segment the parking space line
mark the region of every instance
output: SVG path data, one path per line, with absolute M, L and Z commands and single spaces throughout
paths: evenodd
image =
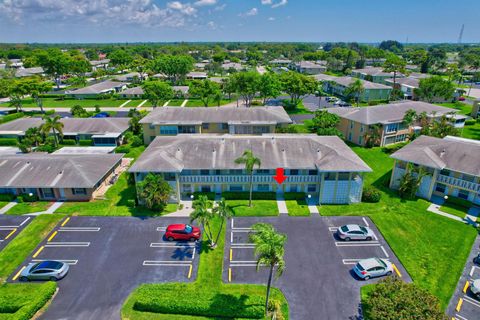
M 4 239 L 5 240 L 6 240 L 12 236 L 17 230 L 16 228 L 12 230 Z
M 252 228 L 242 227 L 234 227 L 234 219 L 232 219 L 231 222 L 231 227 L 232 231 L 235 230 L 239 230 L 237 231 L 244 230 L 245 230 L 244 232 L 248 230 L 252 230 Z
M 475 268 L 479 268 L 476 266 L 472 266 L 470 273 L 469 272 L 470 277 L 473 277 L 473 274 L 475 270 Z
M 101 228 L 99 227 L 60 227 L 58 231 L 63 232 L 97 232 L 101 230 Z
M 233 250 L 231 247 L 230 249 L 229 260 L 232 261 L 233 254 Z
M 178 248 L 176 247 L 183 248 L 195 248 L 196 246 L 195 244 L 187 243 L 181 244 L 183 243 L 158 243 L 152 242 L 154 243 L 150 243 L 150 247 L 155 248 Z
M 231 264 L 230 267 L 255 267 L 258 265 L 255 263 L 243 263 L 239 264 Z M 260 265 L 263 266 L 265 265 Z
M 43 251 L 44 247 L 45 246 L 41 246 L 35 253 L 32 257 L 35 258 Z
M 472 298 L 468 297 L 469 296 L 464 296 L 463 298 L 464 302 L 467 302 L 473 305 L 478 308 L 480 308 L 480 303 Z
M 166 231 L 166 227 L 158 227 L 157 226 L 156 231 Z
M 362 217 L 362 219 L 367 227 L 369 227 L 369 224 L 365 217 Z
M 236 248 L 244 249 L 251 248 L 255 248 L 255 244 L 251 243 L 233 243 L 232 242 L 231 247 Z
M 381 246 L 381 244 L 375 241 L 355 241 L 353 242 L 335 242 L 335 245 L 338 247 L 351 247 L 370 246 Z
M 232 271 L 231 267 L 229 267 L 228 272 L 228 281 L 231 282 L 232 278 Z
M 252 264 L 252 263 L 256 265 L 257 262 L 256 261 L 242 260 L 231 260 L 231 261 L 232 264 L 236 264 L 240 263 L 241 265 L 241 263 Z
M 334 232 L 336 232 L 338 229 L 338 227 L 329 227 L 329 231 Z
M 373 234 L 373 238 L 377 241 L 378 241 L 378 238 L 374 232 Z
M 22 271 L 27 267 L 25 266 L 23 266 L 14 276 L 12 279 L 13 281 L 17 280 L 17 279 L 20 275 Z
M 356 264 L 359 261 L 363 259 L 342 259 L 342 263 L 346 265 L 352 264 Z
M 50 242 L 46 244 L 45 247 L 88 247 L 90 246 L 90 242 Z
M 192 275 L 193 266 L 194 265 L 190 264 L 188 275 L 188 279 L 190 279 Z
M 468 320 L 468 319 L 458 314 L 456 314 L 455 317 L 462 320 Z
M 25 224 L 25 223 L 31 219 L 31 217 L 27 217 L 22 223 L 21 222 L 19 226 L 21 226 Z
M 469 286 L 469 281 L 466 281 L 465 285 L 464 286 L 462 291 L 464 292 L 462 293 L 466 293 Z
M 384 247 L 384 246 L 379 247 L 381 248 L 387 258 L 389 258 L 389 254 L 388 253 Z
M 64 227 L 66 224 L 70 219 L 70 217 L 68 217 L 62 222 L 61 227 Z
M 32 259 L 32 262 L 40 262 L 49 260 L 53 260 L 58 261 L 71 265 L 76 265 L 78 262 L 78 260 L 73 260 L 75 259 L 70 260 L 66 259 Z
M 192 263 L 192 261 L 181 261 L 161 260 L 146 260 L 141 264 L 144 266 L 190 266 Z
M 455 309 L 458 313 L 459 312 L 463 303 L 463 299 L 461 298 L 460 298 Z
M 392 266 L 394 270 L 401 279 L 402 275 L 396 265 L 392 263 Z
M 49 242 L 55 237 L 58 232 L 56 231 L 55 230 L 49 238 L 48 238 L 47 242 Z
M 0 230 L 3 231 L 13 230 L 14 229 L 20 227 L 18 226 L 0 226 Z

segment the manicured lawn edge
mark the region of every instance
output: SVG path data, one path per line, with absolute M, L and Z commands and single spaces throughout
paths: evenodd
M 20 215 L 38 212 L 42 212 L 47 210 L 53 203 L 51 202 L 41 201 L 37 201 L 35 202 L 25 202 L 19 203 L 7 211 L 6 214 L 11 215 Z
M 226 200 L 227 204 L 232 207 L 232 209 L 234 212 L 234 216 L 278 216 L 279 214 L 278 208 L 276 200 L 252 200 L 252 207 L 248 207 L 248 200 Z
M 229 300 L 230 297 L 244 299 L 241 295 L 247 295 L 251 301 L 264 301 L 266 287 L 261 285 L 235 284 L 224 284 L 222 280 L 223 261 L 226 226 L 226 222 L 222 227 L 217 249 L 211 251 L 203 243 L 196 282 L 189 283 L 144 284 L 133 291 L 122 308 L 122 319 L 173 319 L 205 319 L 218 318 L 219 314 L 211 308 L 222 308 L 221 304 L 215 305 L 212 301 L 204 298 L 211 297 L 225 299 L 228 303 L 224 306 L 231 311 L 227 318 L 239 318 L 234 312 L 236 308 L 235 299 Z M 272 300 L 279 301 L 284 319 L 288 319 L 288 304 L 280 290 L 272 287 Z M 159 313 L 141 311 L 137 310 L 141 301 L 143 307 L 149 302 L 151 307 L 158 309 Z M 214 231 L 220 229 L 220 221 L 218 218 L 213 224 Z M 171 312 L 175 310 L 174 314 L 160 313 L 165 310 Z M 215 313 L 208 315 L 204 313 L 209 310 Z M 197 307 L 199 308 L 198 313 L 194 314 Z M 187 315 L 185 311 L 190 311 Z
M 464 219 L 468 211 L 468 209 L 464 207 L 451 203 L 445 202 L 439 209 L 439 210 L 459 217 L 463 219 Z

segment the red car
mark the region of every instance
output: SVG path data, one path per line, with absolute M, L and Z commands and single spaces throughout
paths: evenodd
M 168 241 L 181 240 L 190 241 L 194 241 L 199 240 L 201 236 L 201 232 L 199 228 L 188 224 L 173 224 L 168 226 L 165 233 L 165 237 Z

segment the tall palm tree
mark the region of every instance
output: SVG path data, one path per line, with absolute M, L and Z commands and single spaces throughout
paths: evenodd
M 196 221 L 202 225 L 211 247 L 213 248 L 217 245 L 213 242 L 213 238 L 211 230 L 210 223 L 214 217 L 211 208 L 212 208 L 212 204 L 208 197 L 204 195 L 200 195 L 198 199 L 194 201 L 193 205 L 194 211 L 191 212 L 190 217 L 190 221 L 192 222 Z
M 253 150 L 245 150 L 241 157 L 237 158 L 235 161 L 236 164 L 244 164 L 246 172 L 250 175 L 249 178 L 250 189 L 249 200 L 249 207 L 253 206 L 252 205 L 253 180 L 253 170 L 256 164 L 257 165 L 259 169 L 261 165 L 261 161 L 260 158 L 255 157 L 255 156 L 252 151 Z
M 417 113 L 414 109 L 410 109 L 406 111 L 403 118 L 403 122 L 408 126 L 412 125 L 417 119 L 418 117 Z
M 379 124 L 375 124 L 369 126 L 365 134 L 364 133 L 365 145 L 368 147 L 372 147 L 376 145 L 379 145 L 381 141 L 381 134 L 382 126 Z
M 172 193 L 172 189 L 168 183 L 162 176 L 157 174 L 149 173 L 138 185 L 139 194 L 139 198 L 143 200 L 146 207 L 152 210 L 158 210 L 163 211 L 167 203 L 171 193 Z
M 219 237 L 223 228 L 223 223 L 224 225 L 225 220 L 229 220 L 233 215 L 234 213 L 231 207 L 226 203 L 224 198 L 220 198 L 222 199 L 217 203 L 217 206 L 213 208 L 213 212 L 215 216 L 216 215 L 221 218 L 221 225 L 215 239 L 215 243 L 218 243 Z
M 59 141 L 58 139 L 58 135 L 62 135 L 63 134 L 63 130 L 64 124 L 60 121 L 61 117 L 57 115 L 57 116 L 52 117 L 44 116 L 43 120 L 44 119 L 45 123 L 42 125 L 41 130 L 45 135 L 47 135 L 51 132 L 53 133 L 55 141 L 55 147 L 58 146 Z
M 278 233 L 276 231 L 272 225 L 264 223 L 258 223 L 252 226 L 252 229 L 254 233 L 250 234 L 249 239 L 255 246 L 254 252 L 257 260 L 257 271 L 262 266 L 269 266 L 269 274 L 267 284 L 265 311 L 266 315 L 268 311 L 268 305 L 273 274 L 276 266 L 276 271 L 275 278 L 281 277 L 285 269 L 284 253 L 285 249 L 284 247 L 287 239 L 286 235 Z
M 365 89 L 360 79 L 357 79 L 349 85 L 345 91 L 345 93 L 347 96 L 351 96 L 355 98 L 357 108 L 358 106 L 359 108 L 359 102 L 361 94 L 363 93 Z

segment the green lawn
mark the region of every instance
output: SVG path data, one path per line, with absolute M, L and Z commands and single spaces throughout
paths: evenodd
M 437 103 L 437 105 L 443 106 L 445 107 L 454 109 L 459 110 L 459 113 L 465 115 L 470 115 L 472 108 L 472 106 L 466 103 L 457 101 L 458 102 L 441 103 Z
M 476 122 L 474 125 L 464 126 L 464 128 L 462 130 L 462 137 L 470 139 L 480 140 L 480 122 Z
M 459 205 L 454 203 L 449 202 L 445 202 L 440 208 L 441 211 L 457 216 L 463 219 L 466 215 L 468 211 L 468 208 Z
M 232 209 L 234 212 L 234 216 L 276 216 L 279 214 L 277 205 L 276 200 L 252 200 L 252 207 L 248 207 L 248 200 L 226 200 L 227 204 L 232 207 Z
M 181 105 L 184 101 L 186 99 L 171 99 L 168 104 L 168 106 L 181 106 Z
M 215 250 L 211 250 L 203 243 L 201 252 L 197 278 L 195 282 L 187 283 L 144 284 L 137 288 L 126 301 L 122 309 L 122 319 L 150 320 L 169 319 L 191 320 L 208 319 L 235 319 L 244 318 L 248 315 L 256 314 L 260 317 L 251 317 L 258 319 L 263 318 L 263 307 L 266 287 L 261 285 L 237 284 L 223 284 L 222 275 L 226 226 L 224 223 L 218 242 L 218 246 Z M 272 299 L 280 304 L 283 316 L 281 319 L 288 319 L 288 303 L 279 289 L 272 288 Z M 213 222 L 213 233 L 216 234 L 220 227 L 219 218 Z
M 3 208 L 7 203 L 8 205 L 8 202 L 0 201 L 0 209 Z
M 296 108 L 292 109 L 288 108 L 285 107 L 285 111 L 289 114 L 312 114 L 313 112 L 309 110 L 303 105 L 303 101 L 300 101 Z
M 122 173 L 116 183 L 108 189 L 105 195 L 106 200 L 95 200 L 88 202 L 67 202 L 60 207 L 56 212 L 57 213 L 91 216 L 158 216 L 167 214 L 177 210 L 177 204 L 168 204 L 164 211 L 153 211 L 141 206 L 134 206 L 134 202 L 136 195 L 135 185 L 128 185 L 127 178 L 128 173 Z
M 296 199 L 290 199 L 286 198 L 285 202 L 288 210 L 288 215 L 291 216 L 309 216 L 310 214 L 310 210 L 309 212 L 308 206 L 305 199 L 300 199 L 294 200 Z
M 186 107 L 204 107 L 204 103 L 201 100 L 197 99 L 189 99 L 186 105 Z M 226 99 L 222 99 L 220 103 L 220 106 L 228 104 L 237 100 L 232 99 L 230 100 Z M 212 102 L 209 103 L 209 107 L 217 107 L 218 105 L 217 103 L 212 101 Z
M 52 202 L 41 201 L 37 201 L 35 202 L 27 202 L 19 203 L 7 211 L 6 214 L 13 215 L 19 215 L 38 212 L 42 212 L 47 210 L 52 204 Z
M 67 99 L 63 100 L 55 98 L 42 98 L 44 108 L 70 108 L 76 105 L 79 105 L 83 107 L 89 107 L 93 108 L 97 105 L 101 107 L 118 107 L 128 100 L 106 99 L 86 99 L 82 100 L 72 99 Z M 33 99 L 24 99 L 22 105 L 24 107 L 33 107 L 37 108 L 37 105 Z M 131 107 L 136 106 L 131 101 Z M 2 104 L 2 106 L 8 106 L 8 104 Z
M 458 281 L 476 235 L 475 229 L 467 225 L 431 213 L 426 210 L 430 202 L 420 199 L 412 201 L 405 201 L 399 198 L 396 193 L 390 190 L 386 186 L 390 177 L 393 160 L 383 153 L 380 148 L 367 149 L 353 146 L 353 150 L 375 171 L 366 175 L 365 184 L 372 184 L 382 191 L 382 200 L 378 203 L 364 203 L 348 205 L 323 205 L 319 207 L 321 215 L 329 216 L 348 215 L 370 216 L 415 282 L 420 286 L 428 290 L 439 298 L 443 307 L 446 307 Z

